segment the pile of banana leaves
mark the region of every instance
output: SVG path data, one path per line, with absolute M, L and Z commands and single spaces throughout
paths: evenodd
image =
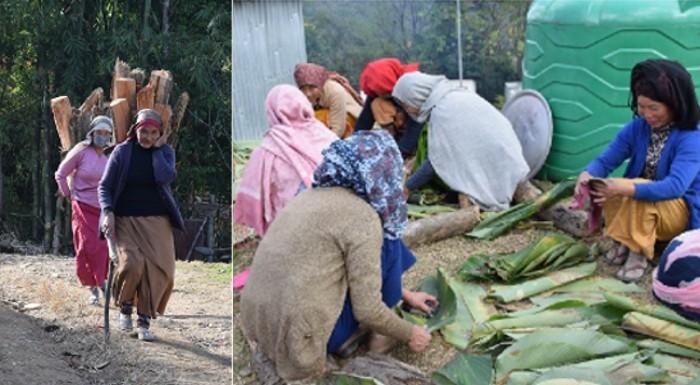
M 472 279 L 477 280 L 498 280 L 509 283 L 524 279 L 537 277 L 556 270 L 582 263 L 589 258 L 589 248 L 584 242 L 578 241 L 567 235 L 559 233 L 549 233 L 523 249 L 511 254 L 478 254 L 470 256 L 463 265 L 458 274 L 461 279 L 466 280 Z
M 518 204 L 507 210 L 491 215 L 486 218 L 466 236 L 480 239 L 491 240 L 503 234 L 520 222 L 531 217 L 541 210 L 572 194 L 574 190 L 575 184 L 575 180 L 567 180 L 559 183 L 546 192 L 537 197 L 532 201 Z
M 485 260 L 485 265 L 470 265 L 453 277 L 440 268 L 435 276 L 427 278 L 419 289 L 437 295 L 440 306 L 431 318 L 402 310 L 403 317 L 413 322 L 426 325 L 431 332 L 439 332 L 445 341 L 459 350 L 451 362 L 433 373 L 432 378 L 437 385 L 584 385 L 661 384 L 700 385 L 700 367 L 692 361 L 700 359 L 700 323 L 687 320 L 666 307 L 641 302 L 633 296 L 649 293 L 635 284 L 626 284 L 614 279 L 594 276 L 597 266 L 595 262 L 585 262 L 588 252 L 586 246 L 564 235 L 551 233 L 516 253 Z M 569 250 L 573 250 L 565 262 L 557 263 Z M 509 303 L 520 301 L 515 308 Z M 505 283 L 493 283 L 483 278 Z M 488 275 L 479 276 L 478 270 Z

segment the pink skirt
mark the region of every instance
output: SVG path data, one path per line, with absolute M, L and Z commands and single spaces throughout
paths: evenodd
M 99 225 L 100 209 L 75 200 L 72 200 L 72 220 L 73 240 L 76 257 L 76 272 L 80 282 L 82 285 L 92 287 L 101 287 L 106 279 L 108 267 L 108 249 L 106 241 L 99 239 Z

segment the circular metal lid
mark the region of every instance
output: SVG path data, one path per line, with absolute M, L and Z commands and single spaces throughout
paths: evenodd
M 511 123 L 516 134 L 521 144 L 524 157 L 530 168 L 528 179 L 536 175 L 544 164 L 551 147 L 553 132 L 553 123 L 551 111 L 547 102 L 541 94 L 534 90 L 528 89 L 517 92 L 504 106 L 501 111 Z

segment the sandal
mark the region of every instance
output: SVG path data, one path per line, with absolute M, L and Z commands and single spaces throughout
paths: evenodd
M 630 252 L 626 262 L 622 268 L 616 274 L 617 278 L 625 282 L 636 282 L 640 280 L 645 274 L 649 266 L 648 260 L 644 256 L 634 252 Z
M 615 265 L 622 265 L 628 258 L 629 252 L 629 248 L 622 244 L 616 242 L 614 246 L 604 255 L 604 260 L 608 263 Z

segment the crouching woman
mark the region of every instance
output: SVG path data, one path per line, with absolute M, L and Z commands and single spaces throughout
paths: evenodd
M 251 275 L 241 297 L 242 324 L 247 335 L 274 364 L 278 375 L 288 382 L 323 375 L 327 353 L 336 352 L 361 326 L 372 331 L 375 336 L 391 337 L 408 344 L 411 349 L 418 352 L 425 349 L 432 337 L 425 329 L 403 320 L 391 309 L 403 297 L 408 304 L 423 310 L 430 310 L 427 306 L 434 298 L 424 293 L 412 292 L 401 288 L 401 274 L 415 262 L 415 258 L 399 238 L 407 223 L 407 209 L 402 193 L 402 162 L 400 153 L 392 137 L 384 131 L 362 131 L 345 140 L 334 142 L 324 153 L 324 159 L 315 172 L 313 188 L 303 192 L 293 199 L 272 224 L 259 246 L 253 261 Z

